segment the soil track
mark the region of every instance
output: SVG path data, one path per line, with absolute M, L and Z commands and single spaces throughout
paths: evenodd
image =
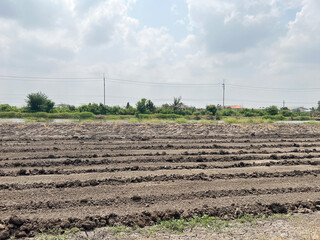
M 33 236 L 42 228 L 65 228 L 77 227 L 87 230 L 108 225 L 120 224 L 145 226 L 161 220 L 207 214 L 224 218 L 234 218 L 244 213 L 265 214 L 320 211 L 320 126 L 314 125 L 264 124 L 260 125 L 242 124 L 130 124 L 108 123 L 0 123 L 0 239 L 6 239 L 13 235 L 17 237 Z

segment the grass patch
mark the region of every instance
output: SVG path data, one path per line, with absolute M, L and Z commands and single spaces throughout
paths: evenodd
M 207 215 L 200 216 L 195 216 L 191 218 L 183 218 L 164 221 L 159 222 L 151 226 L 147 227 L 141 228 L 137 225 L 132 227 L 128 227 L 123 225 L 114 226 L 110 226 L 106 227 L 107 232 L 117 239 L 127 235 L 133 234 L 137 237 L 138 236 L 147 236 L 160 234 L 164 233 L 179 234 L 186 232 L 192 231 L 195 229 L 219 232 L 226 232 L 231 231 L 233 227 L 242 227 L 249 226 L 245 224 L 256 224 L 258 220 L 277 219 L 286 216 L 282 214 L 276 214 L 271 216 L 261 215 L 256 216 L 251 214 L 242 214 L 236 219 L 231 221 L 222 219 L 215 217 L 211 217 Z M 45 230 L 40 230 L 40 234 L 36 236 L 35 240 L 65 240 L 81 230 L 75 228 L 74 229 L 62 231 L 63 230 L 53 230 L 49 229 Z
M 140 121 L 136 118 L 131 118 L 133 119 L 129 119 L 128 122 L 131 123 L 139 123 Z
M 210 120 L 202 119 L 197 121 L 200 123 L 208 124 L 213 123 L 218 123 L 218 121 L 216 120 Z
M 59 232 L 63 232 L 62 231 L 51 229 L 40 229 L 40 234 L 35 237 L 36 240 L 67 240 L 70 236 L 75 234 L 81 230 L 77 228 L 71 228 L 73 229 L 66 230 L 62 233 Z
M 239 216 L 236 220 L 237 221 L 242 222 L 240 223 L 252 222 L 257 220 L 257 217 L 252 216 L 254 215 L 248 214 L 243 214 Z
M 110 115 L 108 116 L 107 116 L 103 119 L 108 120 L 121 120 L 120 116 L 114 115 Z
M 208 215 L 201 216 L 203 217 L 196 216 L 192 218 L 183 219 L 183 218 L 166 221 L 162 221 L 152 226 L 143 228 L 136 227 L 132 228 L 130 227 L 120 226 L 108 227 L 112 234 L 129 233 L 134 231 L 144 235 L 152 235 L 156 234 L 160 232 L 166 232 L 178 234 L 182 233 L 186 231 L 190 231 L 195 228 L 199 227 L 204 228 L 208 230 L 220 231 L 229 226 L 229 220 L 222 220 L 218 218 L 208 216 Z
M 181 233 L 187 230 L 191 230 L 197 227 L 205 228 L 209 230 L 210 229 L 217 231 L 219 231 L 229 226 L 229 221 L 225 220 L 222 220 L 218 218 L 207 216 L 209 215 L 205 215 L 201 217 L 196 216 L 190 219 L 178 219 L 167 221 L 160 222 L 157 226 L 159 230 L 164 231 L 175 233 Z
M 188 120 L 184 118 L 177 118 L 177 120 L 176 118 L 174 122 L 177 123 L 188 123 Z
M 133 230 L 133 228 L 132 227 L 120 226 L 111 226 L 113 227 L 108 227 L 108 228 L 111 232 L 112 234 L 127 233 L 132 232 Z
M 142 119 L 142 121 L 140 122 L 147 123 L 163 123 L 164 121 L 165 120 L 157 119 Z
M 274 123 L 274 120 L 272 119 L 255 118 L 239 118 L 231 117 L 222 118 L 225 123 L 231 123 L 229 124 L 236 123 L 249 123 L 253 124 L 270 123 Z
M 320 124 L 320 121 L 309 121 L 307 122 L 303 122 L 303 124 L 308 124 L 315 125 Z

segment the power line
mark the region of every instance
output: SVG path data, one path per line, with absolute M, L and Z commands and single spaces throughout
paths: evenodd
M 67 79 L 71 80 L 72 79 L 79 80 L 84 79 L 86 80 L 97 79 L 95 80 L 100 79 L 102 78 L 94 77 L 49 77 L 33 76 L 21 76 L 5 75 L 0 75 L 0 78 L 5 78 L 22 79 L 40 79 L 51 80 L 57 80 L 61 79 L 62 80 Z
M 250 86 L 242 85 L 232 84 L 228 84 L 228 86 L 233 87 L 240 88 L 251 89 L 258 90 L 256 89 L 265 90 L 274 90 L 291 91 L 319 91 L 320 89 L 320 88 L 281 88 L 265 87 L 260 87 Z
M 30 76 L 24 76 L 4 75 L 0 75 L 0 80 L 21 81 L 41 81 L 46 80 L 50 80 L 54 82 L 66 83 L 68 81 L 60 81 L 62 80 L 67 80 L 71 82 L 75 81 L 80 82 L 86 82 L 101 81 L 101 77 L 52 77 Z M 108 82 L 126 83 L 140 85 L 174 86 L 184 87 L 218 87 L 222 83 L 184 83 L 156 82 L 152 82 L 132 80 L 118 78 L 114 78 L 110 77 Z M 293 91 L 316 91 L 320 90 L 320 88 L 286 88 L 268 87 L 252 86 L 236 84 L 228 84 L 229 87 L 240 89 L 239 88 L 247 89 L 262 90 L 272 90 Z M 59 81 L 54 81 L 58 79 Z
M 72 77 L 33 77 L 27 76 L 29 77 L 18 76 L 0 75 L 0 81 L 2 80 L 19 81 L 42 82 L 52 82 L 65 83 L 68 81 L 60 81 L 63 80 L 73 80 L 69 82 L 90 82 L 97 81 L 95 82 L 101 81 L 101 78 L 91 77 L 78 77 L 80 78 Z M 157 82 L 153 82 L 139 81 L 123 79 L 115 78 L 108 78 L 108 82 L 124 83 L 128 84 L 139 85 L 149 85 L 154 86 L 152 85 L 161 86 L 183 87 L 212 87 L 217 86 L 220 84 L 218 83 L 200 83 L 194 84 L 190 83 L 179 83 Z M 42 81 L 45 80 L 47 81 Z
M 173 86 L 187 86 L 194 87 L 201 86 L 202 87 L 218 86 L 221 84 L 219 83 L 196 83 L 198 84 L 192 83 L 177 83 L 159 82 L 152 82 L 138 81 L 122 79 L 114 78 L 108 78 L 109 81 L 112 81 L 126 83 L 134 84 L 149 85 L 156 85 Z

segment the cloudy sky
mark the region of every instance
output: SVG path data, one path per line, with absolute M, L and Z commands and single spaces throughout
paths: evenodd
M 42 91 L 58 104 L 63 103 L 78 105 L 94 102 L 103 102 L 103 73 L 106 73 L 106 104 L 124 106 L 128 101 L 133 105 L 143 97 L 151 99 L 158 105 L 167 102 L 172 102 L 173 97 L 181 96 L 186 104 L 200 107 L 209 104 L 222 104 L 222 81 L 226 82 L 226 105 L 236 104 L 248 107 L 281 106 L 284 99 L 287 106 L 315 106 L 320 98 L 320 0 L 122 0 L 0 0 L 0 103 L 22 106 L 28 93 Z

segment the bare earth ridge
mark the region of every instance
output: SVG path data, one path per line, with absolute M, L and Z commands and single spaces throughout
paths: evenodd
M 34 236 L 41 228 L 58 228 L 65 229 L 75 227 L 86 230 L 117 224 L 147 226 L 162 220 L 206 214 L 227 219 L 235 218 L 244 213 L 257 214 L 316 212 L 320 210 L 320 126 L 303 124 L 172 124 L 152 124 L 94 123 L 0 123 L 0 240 L 12 236 L 21 237 Z

